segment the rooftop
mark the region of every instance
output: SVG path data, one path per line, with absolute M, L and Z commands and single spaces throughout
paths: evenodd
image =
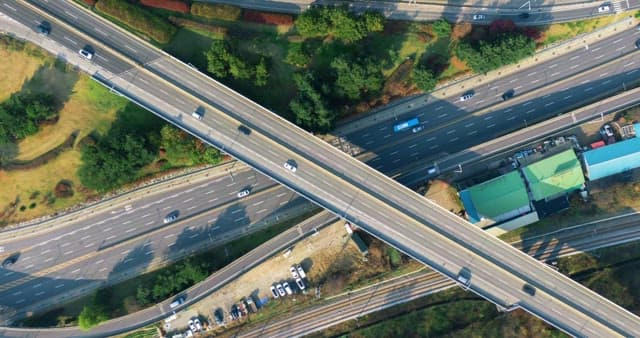
M 522 169 L 524 175 L 529 184 L 530 190 L 534 201 L 546 199 L 565 192 L 569 192 L 581 188 L 584 183 L 584 176 L 582 168 L 572 148 L 560 153 L 527 166 Z

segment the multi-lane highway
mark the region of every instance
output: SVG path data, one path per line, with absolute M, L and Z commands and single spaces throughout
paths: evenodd
M 171 60 L 168 60 L 169 61 L 168 63 L 170 64 L 166 64 L 164 66 L 171 66 Z M 140 84 L 140 82 L 143 82 L 143 81 L 140 81 L 140 82 L 136 83 L 138 85 Z M 162 87 L 162 85 L 157 85 L 157 87 Z M 265 125 L 264 127 L 268 129 L 268 126 Z M 191 79 L 193 81 L 193 80 L 199 80 L 199 79 Z M 383 179 L 378 177 L 378 179 L 382 180 Z M 179 79 L 175 79 L 175 78 L 173 79 L 175 81 Z M 332 152 L 329 150 L 328 154 Z M 275 167 L 273 167 L 271 169 L 275 169 Z M 353 178 L 351 178 L 351 181 L 353 181 Z M 317 146 L 317 144 L 316 145 L 314 145 L 314 147 Z M 248 118 L 245 116 L 245 119 Z M 313 167 L 310 165 L 310 168 Z M 298 173 L 299 176 L 301 173 Z M 280 121 L 276 121 L 276 122 L 280 122 Z M 350 165 L 354 165 L 351 163 Z M 454 274 L 450 274 L 450 275 L 454 275 Z M 167 60 L 164 60 L 164 61 L 167 61 Z M 158 63 L 161 63 L 161 62 L 158 62 Z M 211 101 L 211 102 L 214 102 L 214 101 Z M 241 146 L 238 144 L 238 146 Z M 211 121 L 209 121 L 210 123 Z M 306 175 L 306 173 L 304 175 Z M 375 173 L 373 173 L 375 175 Z M 474 277 L 475 279 L 476 277 Z M 476 291 L 478 291 L 477 289 Z M 146 81 L 146 80 L 143 80 Z M 308 148 L 311 149 L 311 148 Z M 374 189 L 375 189 L 375 186 Z M 108 67 L 107 68 L 108 69 Z M 327 150 L 325 149 L 325 150 Z M 336 194 L 334 193 L 334 194 Z M 385 202 L 387 202 L 385 201 Z M 424 217 L 424 215 L 423 216 Z M 454 222 L 454 223 L 456 223 Z M 174 65 L 175 66 L 175 65 Z
M 156 81 L 152 86 L 126 76 L 108 81 L 115 89 L 152 107 L 155 112 L 248 163 L 311 200 L 349 220 L 451 278 L 461 274 L 470 279 L 470 289 L 505 308 L 521 307 L 571 334 L 591 336 L 632 335 L 640 330 L 640 325 L 634 315 L 472 226 L 359 162 L 316 139 L 230 90 L 201 75 L 187 66 L 168 58 L 163 58 L 147 64 L 139 76 L 159 77 L 182 88 L 176 94 L 185 98 L 195 94 L 206 106 L 207 114 L 201 122 L 187 121 L 179 115 L 174 117 L 175 103 L 158 92 L 174 89 Z M 237 128 L 241 122 L 255 130 L 249 135 L 238 135 Z M 539 289 L 534 297 L 521 291 L 525 282 Z M 133 39 L 116 30 L 112 34 L 120 36 L 122 43 L 116 47 L 119 51 L 124 50 L 123 44 Z M 293 161 L 298 169 L 294 174 L 281 167 L 287 161 Z M 192 111 L 196 107 L 184 106 L 184 111 Z
M 465 21 L 483 23 L 488 23 L 499 18 L 508 18 L 520 24 L 536 25 L 582 19 L 622 12 L 640 7 L 640 3 L 636 0 L 623 1 L 617 0 L 610 3 L 610 12 L 598 13 L 598 7 L 605 3 L 600 2 L 560 1 L 538 2 L 499 2 L 481 1 L 464 3 L 464 1 L 451 2 L 437 1 L 348 1 L 326 0 L 286 0 L 282 1 L 256 0 L 243 1 L 223 0 L 210 0 L 208 2 L 225 3 L 253 9 L 298 14 L 313 5 L 348 5 L 350 10 L 358 12 L 373 10 L 381 12 L 390 19 L 423 21 L 444 18 L 451 21 Z M 527 17 L 523 17 L 522 13 L 528 13 Z M 483 15 L 483 17 L 476 17 L 476 15 Z
M 281 337 L 302 336 L 377 311 L 453 287 L 456 284 L 434 272 L 423 271 L 389 280 L 330 299 L 327 303 L 296 312 L 278 321 L 271 320 L 267 323 L 260 325 L 249 325 L 245 328 L 239 328 L 233 336 L 240 337 Z M 633 241 L 640 239 L 640 213 L 631 213 L 571 227 L 511 243 L 515 247 L 541 260 L 549 262 L 558 258 Z

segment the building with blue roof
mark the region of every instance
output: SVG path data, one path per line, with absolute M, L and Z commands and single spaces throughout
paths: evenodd
M 583 161 L 585 166 L 586 176 L 592 181 L 620 173 L 640 167 L 640 136 L 640 124 L 633 124 L 636 131 L 636 137 L 622 141 L 599 148 L 584 152 L 583 155 Z

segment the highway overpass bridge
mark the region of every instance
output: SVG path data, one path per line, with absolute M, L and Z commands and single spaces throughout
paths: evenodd
M 82 67 L 100 81 L 169 121 L 243 161 L 321 206 L 350 221 L 448 277 L 455 280 L 462 271 L 469 280 L 469 289 L 506 309 L 521 307 L 573 336 L 634 336 L 640 334 L 640 321 L 636 316 L 499 240 L 494 238 L 390 179 L 202 74 L 67 1 L 32 1 L 52 15 L 63 19 L 76 40 L 97 45 L 96 63 L 79 62 Z M 23 7 L 23 3 L 4 0 L 2 12 L 26 23 L 37 21 L 40 16 L 29 7 Z M 78 62 L 73 46 L 64 46 L 64 56 L 73 62 Z M 204 119 L 191 119 L 191 112 L 199 107 L 205 107 Z M 282 166 L 287 161 L 295 163 L 298 171 L 292 172 Z M 525 284 L 535 287 L 537 291 L 533 296 L 522 290 Z M 237 130 L 241 124 L 254 130 L 249 134 L 243 134 Z

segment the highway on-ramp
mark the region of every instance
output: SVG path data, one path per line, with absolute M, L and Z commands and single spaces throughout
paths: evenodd
M 470 289 L 506 308 L 520 306 L 563 330 L 578 336 L 599 336 L 632 335 L 640 331 L 637 318 L 630 313 L 496 239 L 486 234 L 377 172 L 277 117 L 234 92 L 201 75 L 194 70 L 168 57 L 146 64 L 135 78 L 126 73 L 107 81 L 114 89 L 129 96 L 150 107 L 158 114 L 257 168 L 311 200 L 349 220 L 451 278 L 455 278 L 461 271 L 471 280 Z M 190 95 L 196 95 L 208 109 L 202 122 L 188 120 L 188 116 L 174 114 L 178 105 L 185 112 L 193 111 L 194 106 L 176 104 L 169 95 L 163 96 L 161 90 L 174 93 L 188 100 Z M 539 288 L 534 298 L 521 291 L 525 282 Z M 238 123 L 244 123 L 255 131 L 249 135 L 237 135 Z M 295 160 L 298 169 L 296 173 L 289 172 L 281 166 L 288 160 Z M 136 40 L 115 29 L 111 34 L 120 35 L 120 48 L 130 40 Z M 169 86 L 165 82 L 172 83 L 180 89 Z

